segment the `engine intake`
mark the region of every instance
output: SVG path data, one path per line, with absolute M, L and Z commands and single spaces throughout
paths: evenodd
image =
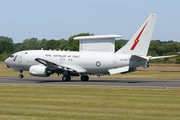
M 32 66 L 31 66 L 29 70 L 29 74 L 35 76 L 48 77 L 52 74 L 53 74 L 53 71 L 49 70 L 50 69 L 45 66 L 39 65 L 34 65 Z

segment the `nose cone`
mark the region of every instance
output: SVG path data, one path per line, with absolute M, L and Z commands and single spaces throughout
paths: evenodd
M 8 57 L 4 62 L 7 66 L 9 62 L 9 61 Z

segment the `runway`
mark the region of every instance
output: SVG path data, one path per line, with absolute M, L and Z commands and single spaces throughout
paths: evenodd
M 83 81 L 83 82 L 78 78 L 72 78 L 72 80 L 67 82 L 64 82 L 60 79 L 62 78 L 51 78 L 33 77 L 26 77 L 22 79 L 21 79 L 17 77 L 0 77 L 0 84 L 4 84 L 23 85 L 46 85 L 65 86 L 93 86 L 112 87 L 130 87 L 149 88 L 176 88 L 180 89 L 180 80 L 169 80 L 151 79 L 117 79 L 111 78 L 113 79 L 105 78 L 90 78 L 90 80 L 88 81 Z

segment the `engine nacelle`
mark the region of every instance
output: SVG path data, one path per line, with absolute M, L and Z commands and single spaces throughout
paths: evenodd
M 29 70 L 29 74 L 35 76 L 48 77 L 52 74 L 53 74 L 53 71 L 49 70 L 46 66 L 38 65 L 35 65 L 31 66 Z

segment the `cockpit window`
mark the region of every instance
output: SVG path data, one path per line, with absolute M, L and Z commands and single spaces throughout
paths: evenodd
M 15 55 L 11 55 L 10 58 L 13 58 L 14 56 Z

